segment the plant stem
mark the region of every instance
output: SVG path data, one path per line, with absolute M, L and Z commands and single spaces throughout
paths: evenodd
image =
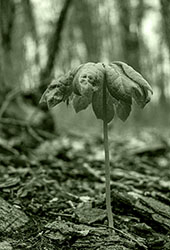
M 110 184 L 110 168 L 109 151 L 108 136 L 108 132 L 107 115 L 107 106 L 106 83 L 106 75 L 104 80 L 103 87 L 103 118 L 104 116 L 103 123 L 103 128 L 104 142 L 105 160 L 105 182 L 106 188 L 106 208 L 107 212 L 108 220 L 109 227 L 113 228 L 113 218 L 111 205 L 111 201 Z

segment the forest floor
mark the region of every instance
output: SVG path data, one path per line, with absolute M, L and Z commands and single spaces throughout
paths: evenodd
M 0 250 L 39 249 L 47 250 L 68 249 L 74 250 L 78 249 L 115 250 L 138 249 L 157 249 L 166 250 L 170 249 L 170 137 L 149 130 L 141 132 L 139 136 L 127 136 L 123 138 L 116 136 L 110 138 L 111 168 L 111 197 L 114 222 L 114 230 L 110 230 L 107 226 L 107 220 L 105 208 L 105 182 L 103 142 L 101 137 L 82 136 L 74 134 L 55 136 L 37 130 L 25 128 L 21 123 L 20 133 L 7 137 L 0 138 Z

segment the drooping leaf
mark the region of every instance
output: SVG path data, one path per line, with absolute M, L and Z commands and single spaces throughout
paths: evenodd
M 40 100 L 40 103 L 45 102 L 47 102 L 48 107 L 51 108 L 63 101 L 66 101 L 71 94 L 72 92 L 72 86 L 73 76 L 70 71 L 69 73 L 61 76 L 57 79 L 52 81 L 52 82 L 48 87 L 42 96 Z
M 40 100 L 40 103 L 47 102 L 48 107 L 51 108 L 60 103 L 61 102 L 63 97 L 60 90 L 59 89 L 58 84 L 56 80 L 53 80 L 52 83 L 51 83 L 43 94 Z
M 146 80 L 145 80 L 141 74 L 136 71 L 130 66 L 123 62 L 115 61 L 114 64 L 116 64 L 120 66 L 121 66 L 124 71 L 125 74 L 131 79 L 139 85 L 152 93 L 153 93 L 152 89 Z
M 145 79 L 131 67 L 124 63 L 120 62 L 115 62 L 106 67 L 107 84 L 108 88 L 108 89 L 112 96 L 116 98 L 117 99 L 129 104 L 129 106 L 132 102 L 132 97 L 133 97 L 139 106 L 143 108 L 150 99 L 150 94 L 152 93 L 152 89 L 151 88 Z
M 148 99 L 145 99 L 143 93 L 141 93 L 141 92 L 138 87 L 138 89 L 133 88 L 132 91 L 132 97 L 133 97 L 140 108 L 144 108 L 144 106 L 148 103 L 150 99 L 150 95 L 146 98 Z
M 95 114 L 98 119 L 104 119 L 103 108 L 103 87 L 104 81 L 106 81 L 107 91 L 107 121 L 108 123 L 113 119 L 114 115 L 114 108 L 116 105 L 116 111 L 119 118 L 124 121 L 127 119 L 131 111 L 132 97 L 142 109 L 149 101 L 152 93 L 152 89 L 144 78 L 131 67 L 126 64 L 122 62 L 114 62 L 108 65 L 101 63 L 89 63 L 83 64 L 75 68 L 66 74 L 60 77 L 52 82 L 44 93 L 40 101 L 41 102 L 46 102 L 50 108 L 54 106 L 63 101 L 69 102 L 70 96 L 73 97 L 72 101 L 75 111 L 78 112 L 82 110 L 87 108 L 92 101 L 92 106 Z
M 90 93 L 97 91 L 102 85 L 104 74 L 103 75 L 104 69 L 101 63 L 86 63 L 80 68 L 79 69 L 76 74 L 73 81 L 73 88 L 75 93 L 79 95 L 88 96 L 92 94 Z
M 76 112 L 77 113 L 84 109 L 86 109 L 90 103 L 90 100 L 85 96 L 80 96 L 74 95 L 73 100 L 73 106 Z
M 125 63 L 121 62 L 113 62 L 118 65 L 122 68 L 124 72 L 129 78 L 130 79 L 137 84 L 136 89 L 134 89 L 133 94 L 132 92 L 133 97 L 139 106 L 142 108 L 149 102 L 153 93 L 152 89 L 148 83 L 143 77 L 143 76 L 136 71 L 130 66 Z
M 132 99 L 129 92 L 126 89 L 129 83 L 128 79 L 124 77 L 124 75 L 119 72 L 119 71 L 115 65 L 111 66 L 107 65 L 109 66 L 106 66 L 106 74 L 107 86 L 109 91 L 111 95 L 119 101 L 120 100 L 125 101 L 125 102 L 130 104 L 132 103 Z
M 100 119 L 104 120 L 103 103 L 103 89 L 99 89 L 98 91 L 94 92 L 92 99 L 92 104 L 93 110 L 97 118 Z M 108 90 L 106 94 L 107 96 L 107 115 L 106 117 L 107 123 L 111 122 L 112 118 L 113 119 L 115 111 L 114 113 L 114 107 L 112 98 L 108 92 Z
M 131 111 L 131 105 L 128 104 L 123 102 L 119 102 L 117 106 L 116 107 L 116 111 L 117 115 L 122 121 L 126 121 Z
M 48 90 L 45 90 L 45 91 L 41 97 L 39 103 L 39 104 L 44 103 L 46 103 L 46 91 Z

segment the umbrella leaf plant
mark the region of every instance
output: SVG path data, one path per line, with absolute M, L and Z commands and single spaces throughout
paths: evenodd
M 131 111 L 132 102 L 133 98 L 137 104 L 142 108 L 149 102 L 152 94 L 152 89 L 146 80 L 130 66 L 125 63 L 118 61 L 109 64 L 101 63 L 95 63 L 89 62 L 71 70 L 67 73 L 52 81 L 42 96 L 40 102 L 46 102 L 49 108 L 51 108 L 62 102 L 72 102 L 75 111 L 78 112 L 87 108 L 91 103 L 94 112 L 97 118 L 103 120 L 104 149 L 105 153 L 105 166 L 106 188 L 106 207 L 109 227 L 113 228 L 113 219 L 111 206 L 110 183 L 110 167 L 109 156 L 108 133 L 108 123 L 110 123 L 114 117 L 115 113 L 122 121 L 126 121 Z

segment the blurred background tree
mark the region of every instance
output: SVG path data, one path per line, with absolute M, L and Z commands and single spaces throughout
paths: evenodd
M 55 109 L 49 112 L 45 107 L 38 105 L 39 99 L 42 93 L 52 79 L 71 68 L 88 61 L 98 62 L 99 61 L 108 62 L 116 60 L 121 60 L 129 64 L 142 73 L 152 86 L 154 90 L 154 95 L 152 99 L 152 103 L 146 107 L 144 112 L 140 112 L 136 107 L 133 114 L 127 123 L 128 128 L 151 126 L 158 127 L 168 127 L 170 122 L 168 114 L 170 103 L 169 97 L 170 95 L 170 0 L 156 0 L 152 1 L 140 0 L 108 0 L 104 1 L 100 0 L 57 0 L 42 1 L 40 0 L 0 0 L 0 97 L 0 118 L 7 117 L 11 117 L 31 122 L 40 122 L 40 124 L 50 128 L 63 127 L 72 130 L 87 128 L 89 123 L 98 124 L 90 109 L 75 117 L 71 108 L 61 105 Z M 114 124 L 119 129 L 123 129 L 122 122 L 115 119 Z M 53 119 L 55 126 L 50 125 Z

